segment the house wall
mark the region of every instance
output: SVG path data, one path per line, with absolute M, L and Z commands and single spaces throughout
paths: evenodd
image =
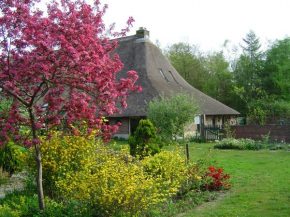
M 197 124 L 193 123 L 189 124 L 185 129 L 185 133 L 184 131 L 185 134 L 186 139 L 188 137 L 195 136 L 198 129 Z
M 122 118 L 108 118 L 110 126 L 111 125 L 115 125 L 119 121 L 122 123 L 115 135 L 115 136 L 120 137 L 127 139 L 130 133 L 130 118 L 128 117 Z M 215 125 L 223 125 L 223 119 L 224 117 L 224 122 L 229 121 L 230 121 L 231 125 L 233 125 L 237 124 L 237 121 L 236 116 L 215 116 L 209 115 L 205 117 L 205 125 L 213 125 L 213 119 L 215 119 Z M 188 137 L 196 135 L 197 131 L 199 131 L 198 126 L 197 124 L 193 123 L 191 124 L 189 124 L 185 131 L 185 136 Z M 146 117 L 138 117 L 134 118 L 132 119 L 142 119 Z
M 238 138 L 250 138 L 258 141 L 262 139 L 260 135 L 267 135 L 270 131 L 270 134 L 269 141 L 274 142 L 279 142 L 284 141 L 282 142 L 290 143 L 290 125 L 262 125 L 264 126 L 256 125 L 246 125 L 244 126 L 231 126 L 231 130 L 235 133 L 237 139 Z
M 112 126 L 116 124 L 118 123 L 116 122 L 121 122 L 122 124 L 119 128 L 115 135 L 115 136 L 120 137 L 127 139 L 129 134 L 129 119 L 128 117 L 126 118 L 108 118 L 109 122 L 110 125 Z
M 236 125 L 237 123 L 237 117 L 235 116 L 229 116 L 215 115 L 217 116 L 210 115 L 206 115 L 205 121 L 205 125 L 223 125 L 227 122 L 229 121 L 230 123 L 230 125 Z

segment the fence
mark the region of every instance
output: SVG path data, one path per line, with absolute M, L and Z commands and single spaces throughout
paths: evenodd
M 223 138 L 224 133 L 223 126 L 221 125 L 204 125 L 201 130 L 201 134 L 207 141 L 211 141 L 220 140 Z
M 235 126 L 231 126 L 231 130 L 235 133 L 236 138 L 250 138 L 257 141 L 262 140 L 262 135 L 266 135 L 269 134 L 269 141 L 274 142 L 283 142 L 290 143 L 290 127 L 289 123 L 284 125 L 255 125 Z

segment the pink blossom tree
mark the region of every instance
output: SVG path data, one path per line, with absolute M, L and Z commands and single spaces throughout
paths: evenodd
M 52 128 L 61 124 L 64 119 L 66 124 L 86 120 L 89 126 L 89 130 L 95 128 L 100 129 L 98 135 L 107 140 L 119 127 L 105 124 L 101 121 L 101 116 L 114 114 L 122 111 L 116 106 L 119 102 L 126 108 L 126 98 L 130 92 L 141 91 L 141 87 L 134 84 L 138 77 L 134 71 L 129 71 L 126 78 L 116 81 L 116 73 L 121 70 L 123 66 L 118 56 L 114 52 L 117 46 L 117 40 L 111 40 L 107 37 L 119 35 L 124 36 L 134 19 L 130 18 L 127 23 L 128 27 L 115 34 L 112 28 L 106 29 L 102 19 L 107 6 L 100 8 L 100 2 L 96 0 L 92 6 L 81 0 L 63 0 L 59 3 L 53 0 L 47 5 L 46 15 L 36 7 L 39 0 L 1 0 L 0 5 L 1 10 L 0 15 L 0 99 L 9 99 L 12 105 L 7 109 L 2 110 L 0 117 L 0 145 L 11 140 L 26 147 L 30 147 L 37 163 L 37 185 L 40 209 L 45 209 L 42 182 L 42 171 L 41 152 L 39 147 L 40 141 L 39 137 L 41 130 Z M 25 127 L 29 130 L 29 134 L 24 135 L 21 131 Z

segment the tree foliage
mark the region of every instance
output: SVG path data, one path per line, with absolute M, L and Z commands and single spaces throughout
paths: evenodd
M 243 52 L 239 53 L 235 45 L 233 52 L 229 52 L 228 41 L 227 39 L 222 50 L 213 52 L 203 52 L 199 51 L 198 46 L 192 46 L 187 43 L 177 43 L 170 46 L 166 49 L 166 55 L 176 69 L 185 79 L 190 84 L 203 92 L 240 112 L 243 116 L 247 117 L 248 124 L 255 124 L 276 123 L 280 119 L 290 118 L 287 110 L 290 104 L 290 41 L 289 37 L 282 40 L 275 40 L 267 50 L 263 52 L 261 42 L 254 31 L 250 30 L 242 40 L 241 48 Z
M 157 132 L 156 129 L 150 121 L 151 120 L 140 120 L 139 124 L 136 130 L 132 136 L 131 134 L 128 140 L 128 141 L 130 148 L 130 154 L 133 156 L 139 156 L 142 158 L 149 155 L 154 155 L 160 152 L 162 147 L 161 141 L 160 137 L 157 136 Z
M 153 125 L 158 127 L 159 132 L 164 139 L 169 139 L 173 138 L 177 139 L 178 136 L 184 136 L 186 126 L 194 121 L 195 115 L 198 114 L 198 107 L 195 101 L 192 96 L 186 93 L 181 92 L 179 93 L 175 93 L 171 92 L 170 96 L 167 97 L 163 94 L 161 94 L 148 103 L 148 107 L 147 116 L 149 120 L 153 123 Z
M 0 99 L 8 99 L 13 103 L 10 107 L 2 111 L 0 117 L 0 146 L 8 141 L 13 140 L 28 147 L 35 147 L 33 152 L 38 168 L 38 177 L 37 182 L 41 209 L 44 209 L 42 189 L 42 180 L 41 155 L 39 147 L 40 139 L 39 140 L 40 130 L 44 128 L 48 129 L 61 124 L 62 119 L 66 120 L 68 125 L 79 120 L 87 120 L 89 132 L 93 128 L 100 129 L 98 135 L 106 139 L 110 138 L 111 133 L 116 131 L 117 127 L 104 124 L 101 120 L 101 116 L 106 114 L 111 115 L 121 111 L 115 106 L 118 101 L 126 108 L 126 98 L 130 91 L 139 91 L 140 87 L 134 85 L 138 77 L 134 71 L 128 72 L 127 78 L 121 79 L 119 83 L 115 82 L 116 74 L 123 66 L 118 56 L 112 53 L 117 45 L 117 40 L 111 40 L 105 35 L 118 35 L 110 29 L 107 31 L 102 20 L 107 6 L 100 8 L 100 2 L 96 0 L 93 5 L 88 5 L 85 1 L 73 0 L 61 1 L 61 4 L 53 0 L 47 4 L 47 15 L 45 16 L 43 11 L 36 9 L 35 4 L 38 0 L 3 0 L 0 4 L 0 23 L 1 27 L 0 36 Z M 25 126 L 30 129 L 28 134 L 23 134 L 20 126 Z M 127 27 L 118 34 L 125 35 Z M 129 18 L 127 25 L 130 26 L 133 19 Z
M 206 80 L 206 71 L 202 63 L 202 60 L 200 52 L 197 46 L 191 45 L 185 42 L 180 42 L 167 47 L 165 50 L 165 55 L 171 63 L 184 79 L 190 84 L 196 88 L 202 90 L 203 86 L 202 85 Z
M 204 66 L 206 69 L 208 73 L 208 77 L 204 83 L 203 86 L 203 91 L 207 94 L 219 101 L 228 105 L 231 105 L 233 84 L 232 82 L 233 78 L 233 74 L 229 69 L 229 64 L 225 59 L 224 55 L 222 51 L 218 52 L 213 52 L 206 55 L 204 59 Z
M 264 71 L 262 75 L 263 83 L 263 89 L 267 91 L 271 95 L 272 95 L 277 99 L 290 100 L 290 42 L 290 38 L 286 38 L 284 39 L 275 41 L 271 47 L 267 52 Z

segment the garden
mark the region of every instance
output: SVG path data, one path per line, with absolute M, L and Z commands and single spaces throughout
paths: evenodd
M 90 217 L 115 216 L 219 216 L 260 216 L 281 216 L 289 214 L 289 144 L 269 144 L 266 140 L 261 143 L 257 143 L 250 140 L 236 140 L 230 137 L 217 144 L 193 142 L 203 140 L 191 138 L 187 141 L 185 137 L 186 126 L 194 120 L 195 114 L 200 114 L 199 109 L 193 98 L 187 93 L 171 93 L 170 97 L 158 96 L 148 103 L 148 119 L 140 121 L 135 133 L 130 135 L 128 141 L 112 140 L 118 129 L 118 124 L 111 125 L 105 117 L 121 113 L 123 108 L 127 108 L 127 98 L 130 94 L 142 91 L 142 87 L 136 84 L 138 77 L 137 72 L 129 71 L 126 77 L 117 81 L 117 73 L 124 67 L 118 56 L 114 54 L 118 41 L 108 38 L 125 36 L 134 21 L 130 16 L 125 27 L 116 33 L 113 25 L 107 28 L 102 19 L 108 6 L 102 6 L 98 0 L 92 6 L 83 1 L 49 1 L 45 12 L 37 8 L 38 0 L 5 0 L 0 3 L 0 21 L 2 29 L 0 33 L 0 173 L 0 216 L 86 216 Z
M 50 140 L 43 140 L 40 146 L 43 156 L 43 184 L 45 195 L 46 210 L 40 210 L 39 207 L 35 180 L 36 168 L 33 164 L 32 157 L 26 150 L 9 143 L 2 148 L 0 154 L 2 169 L 7 173 L 1 172 L 1 187 L 6 186 L 10 181 L 10 175 L 15 174 L 24 170 L 23 188 L 5 193 L 5 197 L 0 202 L 0 216 L 238 216 L 258 216 L 264 212 L 263 216 L 287 216 L 289 212 L 290 191 L 289 180 L 289 144 L 276 144 L 256 142 L 249 140 L 228 138 L 216 143 L 189 143 L 189 160 L 186 156 L 184 146 L 185 141 L 174 142 L 170 145 L 164 145 L 156 134 L 156 128 L 147 120 L 142 120 L 134 134 L 127 140 L 116 138 L 106 145 L 94 136 L 83 134 L 88 131 L 85 126 L 75 129 L 80 135 L 63 135 L 58 132 L 53 132 Z M 239 144 L 242 148 L 236 148 Z
M 141 120 L 136 132 L 128 141 L 129 145 L 125 145 L 119 150 L 111 148 L 112 145 L 106 145 L 99 139 L 92 135 L 86 135 L 87 129 L 84 124 L 80 129 L 75 129 L 79 135 L 63 135 L 59 132 L 52 132 L 50 140 L 43 139 L 40 144 L 40 149 L 42 153 L 44 199 L 46 206 L 45 210 L 39 209 L 36 192 L 35 177 L 37 173 L 36 166 L 29 152 L 20 148 L 9 142 L 1 149 L 1 165 L 4 171 L 11 175 L 15 172 L 25 170 L 27 175 L 24 189 L 10 192 L 6 192 L 5 198 L 0 201 L 0 212 L 1 216 L 118 216 L 171 216 L 190 209 L 204 201 L 209 201 L 215 199 L 219 192 L 230 189 L 231 185 L 229 181 L 230 177 L 223 169 L 216 164 L 201 161 L 189 162 L 182 153 L 183 149 L 181 145 L 173 145 L 171 150 L 162 150 L 162 143 L 156 133 L 156 129 L 149 120 Z

